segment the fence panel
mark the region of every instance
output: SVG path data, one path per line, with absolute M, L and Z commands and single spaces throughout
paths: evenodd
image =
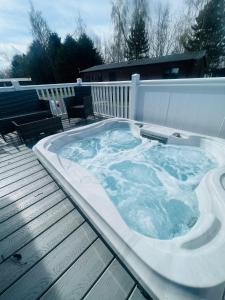
M 129 85 L 125 85 L 108 84 L 104 85 L 100 84 L 98 85 L 90 83 L 91 87 L 91 92 L 93 101 L 93 105 L 94 113 L 97 115 L 108 117 L 116 117 L 129 118 L 130 114 L 129 111 L 130 95 L 130 91 L 131 87 Z

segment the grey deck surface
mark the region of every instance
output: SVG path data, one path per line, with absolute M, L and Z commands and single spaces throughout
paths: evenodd
M 141 293 L 135 281 L 129 274 L 102 240 L 85 219 L 39 162 L 32 151 L 24 145 L 16 146 L 0 143 L 0 299 L 24 300 L 29 299 L 96 299 L 118 299 L 141 300 L 145 299 Z M 22 255 L 22 259 L 18 261 L 12 256 L 16 253 Z

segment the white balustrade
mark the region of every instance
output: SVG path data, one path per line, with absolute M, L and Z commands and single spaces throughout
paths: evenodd
M 90 86 L 93 104 L 93 109 L 96 116 L 111 117 L 119 117 L 132 119 L 149 123 L 155 123 L 165 126 L 197 132 L 204 134 L 225 138 L 225 78 L 209 78 L 158 80 L 140 80 L 139 74 L 134 74 L 131 81 L 99 82 L 83 82 L 79 78 L 76 83 L 71 83 L 40 85 L 35 85 L 21 86 L 18 84 L 8 87 L 0 87 L 0 92 L 6 92 L 18 90 L 26 90 L 35 89 L 39 98 L 50 102 L 53 115 L 63 115 L 67 113 L 63 99 L 75 95 L 76 87 Z
M 63 99 L 66 97 L 75 96 L 75 92 L 74 85 L 72 86 L 65 86 L 62 84 L 58 85 L 60 86 L 50 85 L 46 85 L 46 87 L 38 87 L 37 85 L 36 89 L 39 99 L 46 100 L 48 100 L 50 104 L 51 110 L 54 115 L 66 115 L 67 113 L 64 101 Z
M 130 116 L 129 108 L 130 100 L 130 92 L 131 86 L 129 82 L 125 85 L 121 85 L 118 81 L 118 85 L 108 83 L 103 85 L 101 83 L 93 85 L 91 84 L 91 92 L 92 96 L 94 113 L 99 116 L 112 117 L 116 117 L 129 118 Z
M 75 96 L 75 87 L 90 86 L 93 104 L 93 108 L 95 115 L 106 117 L 117 117 L 130 118 L 131 116 L 130 100 L 131 94 L 131 81 L 115 82 L 84 82 L 79 78 L 76 83 L 51 84 L 41 85 L 37 85 L 21 86 L 18 84 L 11 87 L 6 87 L 0 88 L 0 92 L 5 91 L 26 90 L 35 89 L 39 98 L 43 100 L 49 101 L 52 113 L 55 115 L 63 115 L 67 114 L 65 104 L 63 99 L 66 97 Z

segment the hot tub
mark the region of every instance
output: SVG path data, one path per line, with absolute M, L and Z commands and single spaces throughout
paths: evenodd
M 225 141 L 217 138 L 201 136 L 186 132 L 177 132 L 173 129 L 152 125 L 139 123 L 123 119 L 109 119 L 97 123 L 47 137 L 34 146 L 34 150 L 40 160 L 90 220 L 148 293 L 155 299 L 222 299 L 225 285 Z M 159 143 L 156 139 L 163 140 L 165 144 Z M 149 138 L 142 138 L 142 134 Z

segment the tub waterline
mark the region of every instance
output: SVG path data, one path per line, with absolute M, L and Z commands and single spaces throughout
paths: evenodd
M 34 148 L 35 153 L 53 176 L 92 222 L 110 245 L 150 295 L 156 299 L 221 299 L 223 294 L 225 278 L 225 236 L 225 191 L 223 186 L 225 170 L 225 165 L 223 155 L 225 147 L 225 142 L 220 139 L 209 137 L 201 137 L 188 133 L 182 132 L 182 137 L 178 140 L 172 135 L 176 130 L 165 128 L 145 124 L 142 129 L 145 134 L 165 134 L 171 143 L 182 143 L 182 139 L 191 143 L 195 142 L 199 146 L 211 152 L 220 162 L 220 167 L 207 173 L 197 188 L 197 193 L 200 215 L 195 225 L 185 235 L 169 240 L 159 240 L 144 236 L 130 229 L 123 220 L 103 188 L 92 174 L 73 161 L 58 156 L 56 152 L 61 146 L 77 137 L 89 135 L 119 121 L 124 122 L 124 119 L 109 119 L 97 123 L 42 139 Z

